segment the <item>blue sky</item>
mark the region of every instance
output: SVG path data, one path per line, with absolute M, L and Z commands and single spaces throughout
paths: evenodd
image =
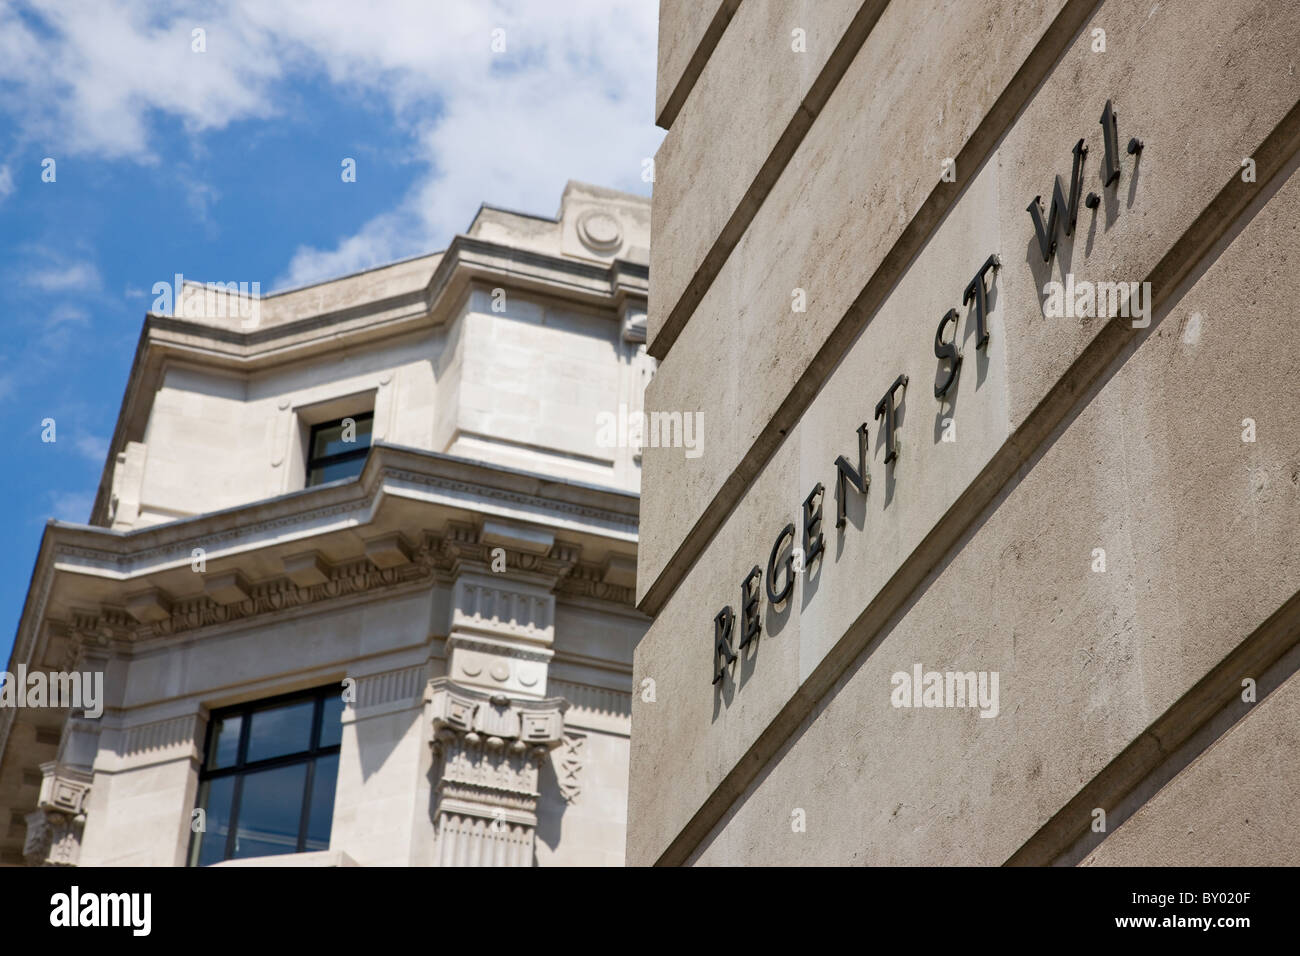
M 411 2 L 263 0 L 199 3 L 102 0 L 0 1 L 0 415 L 7 438 L 3 482 L 10 511 L 9 538 L 0 554 L 0 656 L 7 661 L 45 522 L 50 518 L 82 522 L 88 517 L 152 287 L 178 273 L 200 281 L 258 281 L 264 291 L 296 286 L 440 248 L 468 223 L 481 202 L 553 216 L 565 181 L 572 178 L 648 194 L 641 163 L 656 152 L 662 133 L 653 127 L 656 0 Z M 356 159 L 356 183 L 343 183 L 340 164 L 345 157 Z M 42 419 L 56 421 L 56 442 L 41 442 Z M 41 181 L 44 159 L 54 159 L 54 182 Z

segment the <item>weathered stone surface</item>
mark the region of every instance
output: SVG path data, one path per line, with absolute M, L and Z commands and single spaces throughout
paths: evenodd
M 674 238 L 651 248 L 653 276 L 647 326 L 650 351 L 663 354 L 656 342 L 670 313 L 677 309 L 684 296 L 695 303 L 720 265 L 726 250 L 713 251 L 718 244 L 733 245 L 815 118 L 869 28 L 884 7 L 886 0 L 753 0 L 740 6 L 710 57 L 657 153 L 652 210 L 654 231 Z M 676 325 L 666 339 L 676 336 Z
M 733 414 L 710 430 L 703 455 L 684 464 L 674 450 L 648 449 L 645 456 L 644 520 L 648 531 L 639 560 L 639 597 L 653 585 L 697 519 L 747 453 L 808 364 L 939 181 L 942 159 L 957 154 L 1052 22 L 1062 3 L 1010 4 L 998 14 L 1022 24 L 1017 31 L 993 34 L 977 56 L 968 36 L 1000 0 L 982 0 L 948 13 L 962 19 L 923 43 L 917 41 L 942 5 L 937 3 L 893 4 L 886 8 L 745 231 L 709 285 L 647 391 L 647 408 Z M 700 224 L 708 208 L 697 203 L 676 213 L 682 225 L 671 232 L 658 213 L 666 204 L 657 182 L 654 203 L 657 232 L 674 240 L 656 244 L 650 311 L 651 339 L 657 334 L 656 318 L 676 306 L 718 230 Z M 726 175 L 715 179 L 707 166 L 674 174 L 671 160 L 661 174 L 670 182 L 698 180 L 690 190 L 703 196 L 727 195 Z M 744 358 L 704 372 L 703 364 L 715 364 L 712 343 L 744 343 Z M 795 289 L 803 290 L 806 312 L 792 312 Z
M 1294 675 L 1154 796 L 1083 861 L 1084 866 L 1221 866 L 1300 866 L 1300 841 L 1295 840 L 1294 782 L 1300 775 L 1300 675 Z
M 666 128 L 671 125 L 677 112 L 686 98 L 711 50 L 725 30 L 727 23 L 740 4 L 740 0 L 659 0 L 658 59 L 655 113 L 657 123 Z
M 934 186 L 942 157 L 957 153 L 1000 86 L 994 80 L 955 82 L 961 60 L 919 73 L 906 69 L 908 44 L 898 44 L 893 74 L 914 77 L 902 91 L 878 91 L 877 72 L 889 58 L 872 45 L 892 34 L 891 19 L 918 5 L 891 5 L 707 294 L 647 392 L 647 408 L 705 412 L 712 421 L 700 458 L 685 458 L 679 449 L 646 449 L 638 596 L 651 611 L 675 583 L 742 487 L 810 402 L 861 324 L 854 301 L 882 301 L 906 263 L 895 246 L 905 225 Z M 1215 195 L 1275 128 L 1300 96 L 1300 78 L 1288 66 L 1300 20 L 1266 4 L 1143 9 L 1113 2 L 1098 9 L 985 164 L 997 170 L 997 218 L 980 226 L 970 256 L 1000 250 L 1007 269 L 1034 278 L 1005 289 L 1006 335 L 1034 357 L 1009 365 L 1009 426 L 1016 429 L 1097 333 L 1101 323 L 1081 323 L 1060 334 L 1042 320 L 1037 287 L 1047 277 L 1025 207 L 1034 195 L 1049 194 L 1053 175 L 1069 176 L 1072 145 L 1083 136 L 1089 145 L 1084 189 L 1105 193 L 1099 210 L 1080 209 L 1076 242 L 1064 241 L 1051 269 L 1058 279 L 1064 266 L 1080 278 L 1141 280 L 1150 276 Z M 1123 153 L 1119 186 L 1100 191 L 1101 131 L 1097 119 L 1107 98 L 1116 103 L 1121 142 L 1138 135 L 1147 143 L 1133 175 L 1133 158 Z M 991 86 L 989 96 L 947 105 L 935 128 L 917 124 L 926 104 Z M 735 359 L 719 363 L 714 350 L 718 342 L 745 343 Z M 916 312 L 916 335 L 931 335 L 939 315 Z M 1091 29 L 1106 29 L 1110 53 L 1092 53 Z M 793 288 L 807 293 L 807 313 L 790 314 Z M 1196 77 L 1240 76 L 1238 84 L 1196 83 Z M 1011 54 L 981 58 L 985 71 Z M 961 182 L 977 172 L 960 168 Z M 1196 148 L 1183 147 L 1193 130 Z M 1222 122 L 1201 123 L 1211 113 Z
M 1194 268 L 1194 286 L 1169 290 L 1152 326 L 1104 373 L 1002 493 L 925 579 L 929 566 L 913 568 L 921 590 L 880 607 L 886 626 L 872 616 L 872 598 L 915 553 L 937 502 L 969 481 L 971 463 L 1029 413 L 1027 395 L 1061 377 L 1059 348 L 1081 350 L 1106 322 L 1044 318 L 1036 299 L 1034 269 L 1011 257 L 1010 235 L 1025 237 L 1027 225 L 999 212 L 1002 258 L 987 369 L 968 342 L 957 401 L 958 442 L 948 446 L 935 434 L 939 407 L 929 390 L 935 362 L 912 366 L 916 339 L 929 346 L 939 312 L 900 338 L 895 295 L 926 309 L 924 278 L 942 296 L 958 236 L 990 237 L 990 229 L 966 231 L 982 203 L 1019 207 L 1026 187 L 1005 172 L 1018 138 L 1013 130 L 995 162 L 986 166 L 750 488 L 637 648 L 635 678 L 654 675 L 663 706 L 635 701 L 629 861 L 657 861 L 707 800 L 712 821 L 740 796 L 707 842 L 697 827 L 671 857 L 709 863 L 1001 863 L 1205 674 L 1300 589 L 1295 527 L 1300 511 L 1300 413 L 1273 398 L 1294 373 L 1294 361 L 1275 345 L 1286 336 L 1288 304 L 1300 290 L 1294 263 L 1300 258 L 1300 180 L 1293 173 L 1275 195 L 1261 182 L 1255 210 Z M 762 602 L 765 631 L 754 659 L 738 663 L 734 685 L 712 689 L 712 615 L 724 602 L 737 606 L 740 581 L 753 563 L 764 564 L 777 532 L 797 511 L 814 481 L 826 482 L 826 561 L 801 580 L 784 617 Z M 1095 256 L 1083 271 L 1077 243 L 1071 271 L 1124 276 L 1134 260 L 1149 271 L 1195 215 L 1208 187 L 1170 184 L 1144 170 L 1131 208 L 1121 208 L 1109 234 L 1098 224 Z M 872 423 L 873 483 L 864 512 L 852 513 L 842 541 L 834 529 L 833 454 L 853 455 L 853 430 L 892 379 L 885 366 L 911 373 L 900 463 L 889 473 Z M 928 669 L 1001 672 L 1001 717 L 890 707 L 890 676 L 919 662 Z M 1260 89 L 1260 109 L 1247 121 L 1268 134 L 1283 103 Z M 791 812 L 805 810 L 807 833 L 791 832 Z M 1165 47 L 1178 56 L 1175 25 L 1164 24 Z M 1244 418 L 1253 418 L 1260 440 L 1242 442 Z M 808 690 L 808 677 L 833 682 L 825 696 Z M 1223 185 L 1238 162 L 1203 175 Z M 1106 572 L 1093 572 L 1098 547 L 1106 551 Z M 1051 125 L 1034 107 L 1027 114 L 1040 130 Z M 1173 119 L 1166 113 L 1156 126 L 1174 137 Z

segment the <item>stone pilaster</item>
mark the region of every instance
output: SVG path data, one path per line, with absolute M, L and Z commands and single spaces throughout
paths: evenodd
M 434 808 L 439 866 L 533 866 L 539 769 L 549 752 L 563 740 L 565 701 L 559 698 L 541 699 L 522 698 L 462 685 L 448 678 L 437 678 L 429 684 L 428 709 L 432 722 L 437 781 Z
M 436 761 L 435 822 L 439 865 L 533 866 L 539 769 L 549 752 L 563 741 L 566 700 L 546 697 L 549 663 L 554 653 L 555 589 L 577 566 L 578 548 L 556 542 L 549 532 L 489 519 L 480 526 L 450 525 L 442 544 L 454 580 L 446 647 L 448 676 L 430 683 L 429 701 Z
M 501 575 L 464 570 L 458 575 L 453 586 L 452 622 L 447 643 L 448 673 L 464 684 L 518 696 L 544 697 L 549 662 L 553 655 L 555 596 L 546 586 Z
M 555 542 L 552 534 L 493 521 L 480 528 L 466 525 L 450 525 L 442 546 L 454 579 L 446 648 L 448 676 L 461 684 L 518 697 L 545 698 L 547 674 L 554 641 L 555 588 L 577 565 L 578 549 Z

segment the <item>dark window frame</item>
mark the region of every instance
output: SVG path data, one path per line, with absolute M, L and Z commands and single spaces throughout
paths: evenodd
M 240 704 L 213 710 L 209 715 L 196 796 L 196 808 L 202 808 L 198 801 L 202 796 L 204 783 L 227 777 L 237 777 L 232 791 L 228 831 L 221 862 L 233 859 L 238 831 L 244 778 L 251 774 L 278 767 L 305 764 L 306 768 L 295 853 L 305 852 L 316 771 L 319 759 L 340 754 L 341 743 L 320 747 L 325 701 L 335 695 L 341 695 L 340 685 L 336 683 L 264 698 L 259 698 Z M 312 723 L 307 749 L 250 762 L 246 760 L 253 717 L 257 712 L 305 700 L 313 700 Z M 234 763 L 220 768 L 210 768 L 216 732 L 222 721 L 234 716 L 241 717 L 239 737 Z M 186 865 L 196 866 L 203 833 L 193 832 Z
M 344 416 L 325 422 L 312 425 L 309 432 L 307 450 L 306 477 L 307 487 L 316 487 L 312 482 L 312 474 L 316 469 L 359 459 L 364 460 L 368 454 L 373 440 L 373 423 L 374 415 L 373 410 Z M 371 439 L 354 449 L 328 455 L 315 456 L 314 452 L 317 436 L 321 431 L 342 426 L 343 422 L 350 418 L 357 426 L 366 421 L 371 422 Z

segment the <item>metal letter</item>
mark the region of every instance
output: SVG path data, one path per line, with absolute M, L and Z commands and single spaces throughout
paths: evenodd
M 977 336 L 976 349 L 983 348 L 987 345 L 989 338 L 986 321 L 987 311 L 987 301 L 984 277 L 991 270 L 996 270 L 1000 265 L 1000 260 L 997 255 L 993 253 L 985 262 L 966 288 L 963 297 L 963 306 L 974 298 L 975 306 L 974 310 L 977 326 Z
M 717 684 L 724 676 L 725 668 L 735 661 L 736 657 L 731 648 L 731 643 L 734 621 L 734 613 L 730 607 L 726 605 L 715 618 L 715 651 L 714 655 L 715 663 L 715 674 L 712 683 Z M 720 657 L 724 659 L 719 663 Z
M 756 564 L 742 583 L 742 608 L 741 612 L 742 628 L 742 638 L 737 648 L 744 649 L 761 634 L 761 620 L 759 614 L 759 603 L 761 595 L 761 570 Z
M 784 562 L 786 577 L 785 583 L 779 593 L 773 591 L 773 584 L 776 574 L 776 566 L 778 555 L 792 544 L 795 536 L 795 527 L 792 523 L 786 525 L 782 530 L 774 543 L 769 559 L 766 588 L 769 601 L 774 605 L 779 605 L 785 602 L 789 597 L 793 588 L 794 582 L 792 567 L 792 555 L 787 552 Z
M 824 487 L 819 481 L 803 504 L 803 545 L 805 554 L 804 567 L 808 567 L 824 552 L 824 537 L 820 529 L 822 516 Z M 814 498 L 817 502 L 814 508 Z
M 1104 155 L 1102 179 L 1104 187 L 1109 187 L 1118 179 L 1121 173 L 1118 162 L 1117 116 L 1112 107 L 1112 102 L 1108 98 L 1100 120 L 1104 133 Z
M 943 382 L 934 386 L 934 394 L 937 399 L 943 398 L 956 379 L 962 360 L 962 354 L 957 343 L 957 333 L 958 313 L 956 309 L 949 309 L 942 318 L 935 333 L 934 350 L 936 357 L 940 360 L 949 359 L 952 364 Z M 950 321 L 953 325 L 954 332 L 952 341 L 945 343 L 942 338 L 945 327 Z
M 1068 203 L 1063 192 L 1059 175 L 1055 177 L 1054 189 L 1047 223 L 1044 228 L 1040 210 L 1041 196 L 1036 196 L 1027 207 L 1033 221 L 1037 239 L 1044 262 L 1049 262 L 1056 248 L 1056 235 L 1058 226 L 1063 226 L 1064 235 L 1072 235 L 1076 223 L 1083 164 L 1087 151 L 1084 140 L 1080 139 L 1075 145 L 1069 197 Z
M 856 471 L 844 456 L 838 456 L 835 461 L 837 472 L 837 515 L 836 528 L 842 528 L 846 522 L 846 485 L 851 482 L 860 494 L 866 495 L 870 484 L 870 476 L 867 471 L 868 425 L 864 421 L 857 430 L 858 438 L 858 467 Z
M 896 411 L 893 397 L 896 391 L 906 387 L 909 378 L 905 375 L 900 375 L 890 387 L 877 405 L 875 411 L 875 419 L 885 418 L 886 452 L 885 461 L 886 465 L 898 458 L 899 451 L 895 439 L 895 423 Z

